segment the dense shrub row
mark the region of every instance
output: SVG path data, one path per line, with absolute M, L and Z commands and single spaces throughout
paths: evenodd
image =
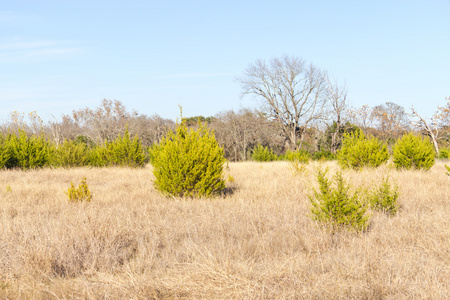
M 26 169 L 42 167 L 49 164 L 50 159 L 51 145 L 44 136 L 39 136 L 33 135 L 28 137 L 25 131 L 19 130 L 18 134 L 12 134 L 2 135 L 0 138 L 0 147 L 2 154 L 0 160 L 0 168 L 17 168 Z
M 70 167 L 93 166 L 99 167 L 110 166 L 143 167 L 148 161 L 148 155 L 137 137 L 132 139 L 129 134 L 128 130 L 126 130 L 123 137 L 119 135 L 115 140 L 110 142 L 105 141 L 103 145 L 97 146 L 87 142 L 83 139 L 67 140 L 60 144 L 51 143 L 44 135 L 29 135 L 23 130 L 19 130 L 18 134 L 11 133 L 5 134 L 0 134 L 0 168 L 8 168 L 33 169 L 47 166 L 54 167 Z
M 118 136 L 114 141 L 106 141 L 101 145 L 96 145 L 86 137 L 79 136 L 74 140 L 66 140 L 58 145 L 51 143 L 44 135 L 29 135 L 23 129 L 16 134 L 0 134 L 0 168 L 16 168 L 27 169 L 47 166 L 58 167 L 69 167 L 92 166 L 100 167 L 111 166 L 142 167 L 149 161 L 149 155 L 137 137 L 132 139 L 127 129 L 123 136 Z M 283 155 L 278 156 L 269 148 L 259 144 L 252 150 L 252 159 L 261 162 L 280 160 L 285 160 L 293 162 L 306 163 L 311 159 L 318 160 L 326 160 L 337 159 L 340 165 L 345 168 L 360 169 L 364 167 L 377 167 L 389 160 L 389 153 L 386 144 L 372 136 L 366 137 L 362 131 L 358 130 L 344 135 L 342 147 L 336 155 L 328 151 L 315 152 L 312 156 L 308 151 L 288 151 Z M 405 135 L 396 142 L 393 148 L 393 162 L 398 169 L 404 168 L 429 169 L 434 163 L 435 154 L 430 141 L 410 133 Z M 440 154 L 442 158 L 448 158 L 447 151 L 444 147 Z
M 311 153 L 305 150 L 297 150 L 295 151 L 287 150 L 285 154 L 279 155 L 277 156 L 269 147 L 258 144 L 252 151 L 252 160 L 259 162 L 280 161 L 295 161 L 306 162 L 310 160 L 332 160 L 336 159 L 336 155 L 328 151 L 324 150 Z
M 273 150 L 268 147 L 265 147 L 260 144 L 259 144 L 253 149 L 252 154 L 252 158 L 254 161 L 263 162 L 274 161 L 278 159 L 277 155 L 275 154 L 274 154 Z
M 341 149 L 335 154 L 328 151 L 317 151 L 312 154 L 307 151 L 303 150 L 292 151 L 288 150 L 284 155 L 277 156 L 269 147 L 258 144 L 252 151 L 252 158 L 254 161 L 263 162 L 279 160 L 286 160 L 292 162 L 296 162 L 307 163 L 310 159 L 315 160 L 332 160 L 337 159 L 342 168 L 350 168 L 358 170 L 365 167 L 377 167 L 387 162 L 390 157 L 387 144 L 378 139 L 373 136 L 366 136 L 360 129 L 344 134 Z M 423 138 L 412 133 L 408 133 L 398 139 L 392 149 L 393 155 L 393 162 L 398 169 L 422 169 L 427 170 L 433 166 L 435 161 L 435 154 L 434 149 L 431 143 L 427 138 Z M 440 158 L 450 158 L 450 150 L 443 148 L 440 154 Z
M 341 149 L 335 155 L 329 151 L 317 151 L 312 154 L 307 151 L 303 150 L 292 151 L 288 150 L 284 155 L 277 156 L 269 147 L 258 144 L 252 151 L 252 158 L 254 161 L 263 162 L 282 160 L 305 163 L 310 160 L 332 160 L 337 159 L 342 168 L 350 168 L 358 170 L 367 167 L 377 167 L 387 162 L 390 157 L 387 144 L 378 139 L 373 136 L 367 136 L 359 129 L 344 135 Z M 398 169 L 420 169 L 429 170 L 434 164 L 436 155 L 433 147 L 431 143 L 427 138 L 423 138 L 412 133 L 408 133 L 398 139 L 392 149 L 393 162 Z M 450 150 L 443 148 L 440 154 L 440 158 L 450 158 Z

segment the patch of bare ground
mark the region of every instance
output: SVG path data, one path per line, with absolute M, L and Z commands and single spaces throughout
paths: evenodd
M 309 202 L 307 195 L 315 184 L 314 168 L 318 163 L 309 165 L 305 174 L 295 175 L 286 162 L 264 163 L 230 163 L 228 173 L 236 179 L 231 185 L 232 191 L 216 199 L 192 199 L 164 198 L 153 188 L 151 167 L 136 170 L 116 168 L 96 169 L 49 169 L 23 172 L 18 170 L 0 172 L 0 298 L 71 299 L 176 299 L 180 298 L 225 299 L 284 299 L 288 298 L 305 299 L 448 299 L 450 294 L 450 178 L 445 173 L 444 163 L 438 162 L 429 172 L 415 171 L 398 171 L 387 166 L 357 172 L 344 170 L 344 177 L 355 186 L 379 184 L 386 174 L 399 185 L 401 207 L 397 216 L 391 217 L 374 212 L 369 230 L 360 234 L 343 231 L 332 235 L 309 218 Z M 66 193 L 71 181 L 78 184 L 85 176 L 93 196 L 91 203 L 69 203 Z M 320 163 L 329 166 L 331 175 L 338 169 L 336 162 Z

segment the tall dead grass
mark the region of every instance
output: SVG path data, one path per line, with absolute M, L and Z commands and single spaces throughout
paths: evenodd
M 204 298 L 209 299 L 311 298 L 332 299 L 350 298 L 367 299 L 448 299 L 450 295 L 450 178 L 445 175 L 444 164 L 440 162 L 429 171 L 398 171 L 387 166 L 355 172 L 345 170 L 344 177 L 355 185 L 378 185 L 386 174 L 399 184 L 401 208 L 397 216 L 389 217 L 380 213 L 374 213 L 369 231 L 361 234 L 346 232 L 331 234 L 309 218 L 309 187 L 315 183 L 312 163 L 305 174 L 296 176 L 285 162 L 263 163 L 230 163 L 229 174 L 236 178 L 229 191 L 222 198 L 197 200 L 163 198 L 153 189 L 151 167 L 135 170 L 118 168 L 98 169 L 51 169 L 31 171 L 0 171 L 0 298 L 74 299 L 119 298 L 142 299 Z M 71 181 L 79 182 L 85 176 L 93 196 L 91 203 L 69 203 L 66 193 Z M 334 162 L 321 164 L 330 167 L 332 174 L 338 167 Z

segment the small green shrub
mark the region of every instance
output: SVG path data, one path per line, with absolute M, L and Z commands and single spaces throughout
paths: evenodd
M 66 193 L 69 197 L 69 201 L 76 202 L 80 202 L 85 201 L 90 202 L 92 198 L 92 196 L 88 186 L 86 182 L 86 177 L 84 177 L 79 186 L 75 188 L 75 187 L 72 181 L 71 185 Z
M 297 161 L 305 163 L 307 163 L 310 161 L 311 157 L 311 155 L 306 151 L 298 150 L 294 151 L 288 150 L 285 155 L 286 159 L 289 161 Z
M 230 175 L 228 175 L 227 181 L 231 183 L 234 182 L 235 182 L 235 178 Z
M 398 205 L 397 200 L 399 195 L 398 190 L 398 185 L 391 186 L 393 185 L 389 182 L 389 177 L 383 178 L 383 179 L 383 180 L 381 185 L 370 192 L 368 198 L 371 207 L 375 210 L 381 211 L 389 215 L 395 215 L 398 209 Z
M 75 143 L 78 144 L 84 144 L 89 148 L 91 148 L 95 147 L 95 142 L 89 137 L 82 135 L 78 135 L 74 140 Z
M 389 154 L 387 149 L 387 145 L 374 137 L 366 138 L 364 134 L 360 129 L 359 131 L 344 134 L 343 144 L 341 150 L 339 150 L 337 156 L 339 164 L 344 168 L 349 168 L 360 169 L 364 167 L 377 167 L 386 162 L 389 158 Z
M 11 156 L 8 162 L 7 167 L 11 168 L 18 167 L 22 169 L 26 169 L 37 168 L 45 166 L 49 161 L 50 156 L 49 153 L 51 149 L 51 144 L 47 141 L 43 135 L 39 136 L 33 135 L 28 137 L 24 130 L 20 129 L 19 132 L 19 136 L 13 135 L 9 135 L 7 142 L 9 146 Z
M 113 142 L 106 144 L 108 161 L 108 165 L 127 167 L 144 167 L 147 162 L 148 162 L 146 153 L 145 152 L 138 137 L 136 136 L 131 140 L 128 128 L 125 131 L 123 138 L 120 134 Z
M 252 155 L 252 159 L 258 162 L 266 162 L 273 161 L 277 159 L 277 157 L 269 147 L 265 147 L 260 144 L 258 144 L 253 150 Z
M 446 148 L 442 147 L 439 151 L 440 152 L 439 154 L 439 158 L 444 159 L 450 159 L 450 147 Z
M 360 201 L 360 195 L 358 190 L 353 192 L 350 191 L 351 186 L 344 181 L 341 172 L 337 172 L 333 178 L 335 187 L 332 186 L 333 182 L 328 179 L 326 175 L 328 170 L 323 171 L 319 169 L 316 176 L 319 184 L 319 190 L 313 190 L 313 194 L 308 196 L 312 205 L 311 210 L 313 219 L 332 225 L 333 230 L 343 226 L 358 231 L 363 231 L 368 227 L 370 216 L 366 215 L 367 209 L 367 205 L 362 201 Z
M 450 167 L 446 165 L 445 166 L 448 172 L 445 173 L 449 176 L 450 176 Z
M 218 145 L 213 132 L 207 129 L 206 125 L 200 123 L 198 129 L 189 129 L 183 121 L 182 123 L 177 125 L 175 132 L 169 131 L 159 144 L 154 145 L 151 150 L 151 162 L 155 179 L 154 183 L 156 188 L 165 194 L 174 196 L 201 197 L 203 196 L 208 197 L 219 194 L 225 187 L 225 182 L 223 178 L 223 173 L 224 165 L 226 161 L 223 154 L 223 149 Z
M 406 169 L 411 169 L 411 168 L 428 170 L 434 165 L 435 161 L 435 152 L 432 144 L 428 139 L 424 139 L 412 133 L 407 134 L 402 136 L 395 144 L 393 150 L 394 163 L 397 169 L 405 168 Z
M 57 167 L 80 167 L 88 165 L 90 157 L 90 153 L 89 149 L 87 145 L 83 143 L 78 143 L 74 141 L 65 140 L 61 145 L 56 146 L 51 155 L 51 165 Z
M 106 167 L 110 165 L 110 156 L 108 151 L 107 146 L 96 146 L 89 150 L 89 165 L 95 167 Z
M 297 150 L 293 152 L 293 151 L 288 150 L 285 155 L 286 159 L 290 162 L 290 166 L 296 174 L 301 174 L 305 173 L 306 169 L 306 166 L 309 162 L 311 158 L 309 152 L 305 151 Z
M 2 134 L 0 134 L 0 169 L 6 168 L 10 164 L 9 162 L 11 158 L 11 148 L 9 144 L 8 138 L 6 137 Z
M 337 159 L 337 155 L 327 150 L 322 150 L 313 153 L 312 158 L 314 160 L 328 161 Z
M 138 137 L 136 135 L 132 140 L 131 138 L 128 129 L 126 129 L 123 138 L 120 134 L 114 141 L 109 142 L 105 140 L 104 145 L 93 147 L 89 152 L 89 165 L 97 167 L 116 166 L 137 168 L 140 167 L 144 167 L 149 160 L 148 156 Z M 86 143 L 78 143 L 82 145 Z

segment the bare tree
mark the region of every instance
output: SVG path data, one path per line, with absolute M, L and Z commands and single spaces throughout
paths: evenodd
M 412 121 L 412 124 L 417 128 L 421 130 L 424 130 L 431 139 L 435 149 L 437 155 L 438 153 L 439 155 L 439 147 L 437 141 L 439 137 L 440 128 L 437 121 L 434 117 L 432 119 L 430 125 L 429 125 L 423 117 L 418 114 L 414 107 L 411 107 L 412 113 L 412 115 L 417 119 Z
M 127 126 L 131 135 L 137 135 L 144 146 L 150 146 L 151 144 L 159 142 L 167 130 L 173 129 L 175 125 L 173 121 L 162 118 L 156 114 L 150 117 L 140 114 L 135 111 L 128 111 L 124 105 L 118 100 L 108 100 L 104 99 L 98 107 L 93 109 L 87 107 L 79 110 L 74 110 L 71 115 L 63 115 L 61 123 L 50 124 L 53 136 L 58 135 L 63 138 L 72 139 L 79 135 L 84 135 L 93 141 L 97 144 L 102 144 L 105 140 L 110 141 L 115 139 L 120 134 L 122 134 Z
M 345 86 L 341 87 L 336 83 L 332 84 L 330 81 L 328 84 L 328 93 L 330 101 L 331 107 L 331 113 L 333 116 L 336 127 L 332 133 L 331 138 L 331 152 L 336 153 L 339 143 L 339 135 L 341 128 L 343 124 L 343 115 L 347 108 L 347 104 L 346 100 L 347 96 L 347 90 Z
M 51 117 L 53 117 L 53 121 L 49 121 L 47 125 L 48 130 L 52 139 L 57 146 L 58 146 L 63 143 L 64 139 L 64 137 L 61 128 L 61 124 L 59 124 L 54 116 Z
M 146 115 L 137 115 L 133 117 L 129 120 L 129 127 L 130 133 L 135 134 L 139 137 L 141 141 L 143 146 L 149 146 L 155 143 L 159 143 L 169 129 L 170 130 L 175 129 L 175 123 L 171 120 L 163 118 L 156 114 L 149 117 Z
M 299 58 L 285 56 L 280 59 L 276 58 L 271 60 L 269 64 L 259 60 L 249 66 L 246 70 L 243 77 L 239 79 L 243 88 L 243 95 L 250 94 L 257 96 L 262 102 L 263 111 L 279 126 L 292 149 L 300 148 L 304 138 L 304 134 L 310 122 L 322 117 L 327 97 L 326 89 L 327 83 L 327 77 L 325 72 Z
M 450 121 L 450 97 L 446 98 L 447 103 L 444 107 L 438 106 L 437 111 L 433 115 L 429 123 L 421 116 L 417 112 L 412 106 L 412 115 L 417 119 L 411 122 L 415 127 L 425 131 L 426 133 L 431 139 L 435 149 L 436 153 L 439 154 L 439 147 L 438 140 L 443 138 L 449 141 Z M 442 132 L 444 136 L 439 136 Z
M 373 120 L 376 121 L 377 128 L 379 131 L 382 138 L 386 140 L 390 138 L 395 139 L 405 132 L 409 130 L 409 125 L 410 121 L 408 115 L 403 107 L 399 105 L 392 102 L 386 102 L 385 105 L 379 105 L 373 108 L 372 113 Z
M 28 114 L 17 112 L 19 111 L 14 111 L 10 113 L 10 120 L 8 126 L 9 131 L 17 133 L 19 129 L 23 130 L 29 134 L 33 134 L 36 135 L 41 134 L 44 128 L 44 123 L 40 116 L 34 111 L 27 113 Z
M 236 161 L 248 159 L 247 153 L 259 143 L 269 147 L 277 152 L 281 153 L 282 147 L 282 139 L 278 128 L 260 112 L 247 109 L 242 109 L 238 112 L 232 111 L 228 111 L 222 112 L 216 115 L 211 122 L 210 127 L 215 130 L 215 135 L 219 143 L 224 149 L 225 155 L 228 159 Z
M 447 142 L 450 142 L 450 97 L 446 97 L 447 102 L 445 106 L 438 106 L 438 110 L 435 112 L 434 117 L 435 120 L 442 131 L 443 135 Z
M 350 122 L 356 125 L 360 128 L 367 134 L 368 129 L 372 126 L 373 122 L 374 121 L 372 111 L 374 110 L 368 105 L 364 105 L 360 108 L 356 108 L 352 107 L 347 111 L 349 119 Z
M 117 100 L 110 100 L 104 99 L 99 106 L 94 110 L 87 107 L 83 109 L 72 111 L 72 118 L 76 126 L 84 129 L 83 134 L 89 137 L 97 143 L 101 143 L 107 140 L 109 141 L 115 139 L 119 134 L 123 132 L 126 125 L 131 118 L 137 115 L 137 112 L 128 112 L 123 104 Z M 70 116 L 62 116 L 66 118 Z

